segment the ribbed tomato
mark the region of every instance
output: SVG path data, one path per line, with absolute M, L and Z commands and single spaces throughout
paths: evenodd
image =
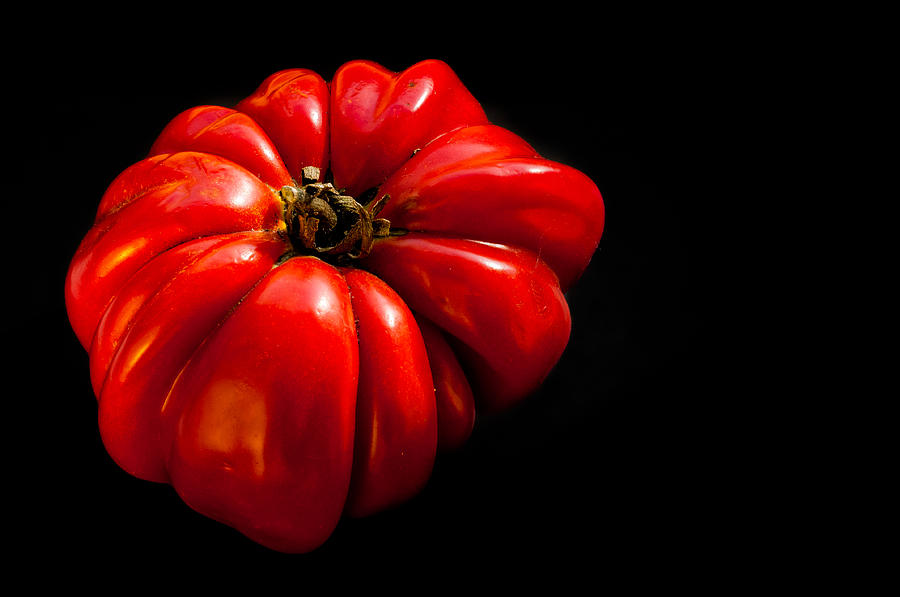
M 523 139 L 489 122 L 482 108 L 445 63 L 429 59 L 397 74 L 367 60 L 347 63 L 327 82 L 310 70 L 294 69 L 274 73 L 236 107 L 198 106 L 176 116 L 161 133 L 146 158 L 121 172 L 101 199 L 95 220 L 72 260 L 66 282 L 66 302 L 72 328 L 90 356 L 91 381 L 98 400 L 100 436 L 113 459 L 126 471 L 142 479 L 171 483 L 188 505 L 275 550 L 305 553 L 324 543 L 342 515 L 364 516 L 406 501 L 427 483 L 437 453 L 463 445 L 472 431 L 477 410 L 499 412 L 535 390 L 561 356 L 569 337 L 570 319 L 564 291 L 578 279 L 598 245 L 604 222 L 603 202 L 596 186 L 584 173 L 541 157 Z

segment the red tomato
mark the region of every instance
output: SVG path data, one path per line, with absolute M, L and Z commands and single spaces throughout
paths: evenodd
M 558 361 L 569 339 L 570 319 L 564 292 L 587 266 L 603 230 L 604 208 L 597 186 L 580 171 L 545 159 L 515 134 L 489 123 L 482 108 L 445 63 L 429 59 L 397 74 L 367 60 L 345 63 L 328 83 L 311 71 L 296 69 L 275 73 L 235 107 L 199 106 L 179 114 L 164 128 L 145 159 L 122 171 L 102 197 L 95 220 L 72 260 L 65 285 L 70 324 L 90 356 L 91 383 L 98 400 L 100 436 L 113 459 L 126 471 L 142 479 L 170 483 L 189 506 L 278 551 L 312 551 L 330 536 L 342 515 L 363 516 L 397 505 L 418 492 L 428 480 L 437 452 L 458 448 L 471 436 L 477 410 L 494 412 L 509 408 L 535 389 Z

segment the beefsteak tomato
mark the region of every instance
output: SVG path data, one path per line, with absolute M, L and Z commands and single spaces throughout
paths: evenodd
M 290 69 L 273 74 L 235 107 L 202 105 L 178 114 L 162 131 L 145 158 L 116 176 L 100 201 L 95 221 L 74 255 L 66 280 L 66 304 L 72 328 L 89 355 L 91 383 L 98 402 L 100 435 L 114 462 L 138 478 L 171 484 L 188 505 L 277 551 L 308 552 L 329 538 L 342 515 L 364 516 L 403 502 L 425 485 L 438 452 L 461 446 L 472 433 L 476 412 L 504 410 L 536 389 L 560 357 L 569 338 L 570 318 L 564 291 L 577 280 L 600 242 L 605 210 L 597 187 L 584 173 L 541 157 L 523 138 L 489 122 L 482 108 L 445 62 L 428 59 L 398 74 L 370 61 L 349 61 L 328 82 L 311 70 Z

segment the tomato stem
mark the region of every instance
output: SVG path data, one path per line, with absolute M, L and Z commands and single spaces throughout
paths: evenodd
M 354 198 L 344 194 L 330 182 L 319 182 L 320 170 L 315 167 L 304 167 L 300 186 L 285 185 L 278 193 L 284 204 L 284 212 L 288 235 L 296 252 L 345 259 L 358 259 L 368 255 L 376 238 L 389 236 L 395 233 L 390 227 L 390 221 L 376 217 L 388 198 L 387 195 L 363 205 Z

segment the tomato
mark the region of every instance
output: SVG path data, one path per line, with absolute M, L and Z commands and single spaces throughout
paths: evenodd
M 203 105 L 179 113 L 162 131 L 145 158 L 117 175 L 101 198 L 94 223 L 73 256 L 66 280 L 66 304 L 73 331 L 88 353 L 102 441 L 114 461 L 134 477 L 171 484 L 189 506 L 276 551 L 309 552 L 326 541 L 343 515 L 361 517 L 398 505 L 422 490 L 439 453 L 461 447 L 472 434 L 477 412 L 503 412 L 534 391 L 559 360 L 568 341 L 571 323 L 564 292 L 578 279 L 599 243 L 604 223 L 604 205 L 596 185 L 579 170 L 545 159 L 516 134 L 488 122 L 485 112 L 446 63 L 428 59 L 397 74 L 367 60 L 347 63 L 327 82 L 309 69 L 289 69 L 274 74 L 234 107 Z

